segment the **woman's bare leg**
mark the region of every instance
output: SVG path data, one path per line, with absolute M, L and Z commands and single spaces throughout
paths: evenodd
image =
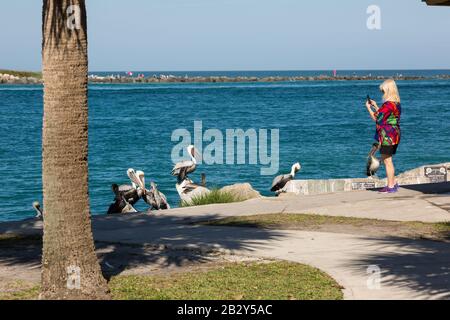
M 395 187 L 396 183 L 395 178 L 395 169 L 394 164 L 392 158 L 392 156 L 388 155 L 382 155 L 382 158 L 385 166 L 388 183 L 388 187 L 391 188 Z

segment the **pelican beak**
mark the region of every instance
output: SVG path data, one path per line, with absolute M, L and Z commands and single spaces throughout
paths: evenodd
M 144 191 L 145 189 L 145 173 L 143 171 L 140 171 L 136 172 L 137 185 L 138 184 Z
M 136 173 L 134 169 L 131 168 L 127 170 L 127 176 L 128 176 L 130 180 L 133 180 L 136 175 Z
M 193 148 L 192 151 L 192 155 L 194 158 L 198 160 L 201 159 L 201 155 L 196 148 Z
M 139 179 L 137 174 L 135 170 L 133 169 L 129 169 L 127 172 L 128 176 L 132 182 L 133 183 L 136 185 L 141 187 L 142 189 L 142 183 L 140 179 Z

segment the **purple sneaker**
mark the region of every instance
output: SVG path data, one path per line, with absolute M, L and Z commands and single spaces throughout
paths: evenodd
M 398 192 L 398 188 L 397 187 L 391 188 L 390 188 L 386 186 L 387 187 L 385 187 L 378 192 L 381 193 L 394 193 Z
M 387 193 L 389 188 L 387 187 L 382 188 L 379 192 L 380 193 Z
M 397 193 L 398 191 L 398 187 L 394 186 L 394 188 L 388 188 L 388 193 Z

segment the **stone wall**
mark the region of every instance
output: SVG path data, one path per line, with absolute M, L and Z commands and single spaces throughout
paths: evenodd
M 348 191 L 365 190 L 386 187 L 386 179 L 368 178 L 357 178 L 355 179 L 340 179 L 318 180 L 295 180 L 288 183 L 282 191 L 286 193 L 294 193 L 300 195 L 311 195 L 338 192 Z M 431 183 L 450 182 L 450 162 L 446 163 L 433 165 L 426 165 L 403 173 L 397 176 L 398 183 L 401 185 L 426 184 Z

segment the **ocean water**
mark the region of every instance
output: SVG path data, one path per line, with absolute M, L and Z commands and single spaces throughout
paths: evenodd
M 203 120 L 203 129 L 220 129 L 223 133 L 227 129 L 280 129 L 280 172 L 287 173 L 293 163 L 300 161 L 303 167 L 298 179 L 364 177 L 366 157 L 373 141 L 374 127 L 364 106 L 367 94 L 379 101 L 378 82 L 369 81 L 337 82 L 182 84 L 161 84 L 91 85 L 89 95 L 90 144 L 89 157 L 91 210 L 95 214 L 105 213 L 113 197 L 110 187 L 112 183 L 129 183 L 125 172 L 130 167 L 146 171 L 147 181 L 154 180 L 167 196 L 171 205 L 177 206 L 179 202 L 175 187 L 176 179 L 170 175 L 173 164 L 171 160 L 172 148 L 178 143 L 171 141 L 172 132 L 177 129 L 187 129 L 193 134 L 194 121 Z M 30 86 L 0 85 L 0 176 L 2 183 L 0 194 L 0 221 L 17 220 L 33 217 L 32 201 L 42 201 L 41 165 L 42 87 L 37 85 Z M 403 112 L 402 126 L 403 140 L 395 161 L 398 171 L 404 171 L 424 164 L 450 161 L 450 81 L 428 80 L 424 81 L 399 81 L 399 86 L 402 98 Z M 268 195 L 273 176 L 260 176 L 261 165 L 225 165 L 200 166 L 191 178 L 199 182 L 201 173 L 205 173 L 209 186 L 221 186 L 247 181 L 263 194 Z M 137 209 L 145 209 L 146 205 L 142 202 Z

